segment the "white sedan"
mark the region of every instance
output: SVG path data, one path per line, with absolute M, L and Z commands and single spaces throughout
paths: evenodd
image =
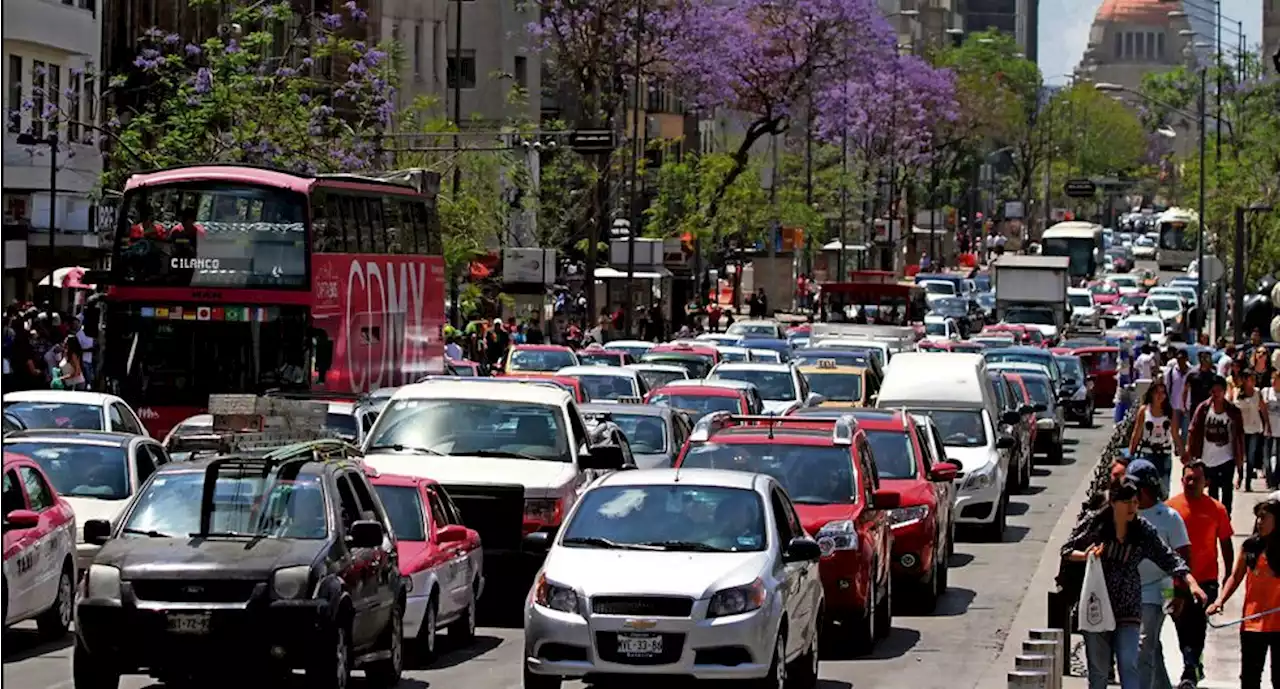
M 137 413 L 119 397 L 105 393 L 61 390 L 28 390 L 4 394 L 2 399 L 4 411 L 17 417 L 27 429 L 63 429 L 112 431 L 149 436 Z
M 1180 323 L 1186 307 L 1181 297 L 1171 294 L 1157 294 L 1148 296 L 1140 308 L 1140 312 L 1158 314 L 1167 325 L 1173 326 Z
M 1104 280 L 1116 285 L 1121 295 L 1136 293 L 1141 292 L 1141 285 L 1136 275 L 1121 273 L 1107 275 Z
M 726 380 L 739 381 L 755 385 L 763 400 L 764 411 L 769 414 L 784 415 L 797 408 L 815 406 L 822 401 L 822 397 L 811 392 L 807 380 L 790 364 L 759 362 L 741 362 L 739 363 L 721 363 L 714 367 L 708 375 L 708 380 Z
M 1134 258 L 1138 260 L 1154 260 L 1157 256 L 1157 244 L 1149 237 L 1143 236 L 1135 239 L 1132 249 Z
M 1145 331 L 1149 341 L 1156 346 L 1162 346 L 1166 343 L 1168 330 L 1163 318 L 1158 315 L 1135 314 L 1126 318 L 1116 325 L 1116 329 L 1124 330 L 1128 329 Z

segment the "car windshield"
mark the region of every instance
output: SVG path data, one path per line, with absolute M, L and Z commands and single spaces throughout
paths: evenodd
M 1072 307 L 1090 308 L 1094 305 L 1089 294 L 1071 294 L 1067 297 L 1069 302 Z
M 718 349 L 721 360 L 727 362 L 736 362 L 747 361 L 749 357 L 749 351 L 744 349 L 732 349 L 723 347 Z
M 623 432 L 630 444 L 632 452 L 638 454 L 660 454 L 668 451 L 666 425 L 662 417 L 653 415 L 611 413 L 611 419 Z
M 566 350 L 538 350 L 516 349 L 511 353 L 506 370 L 513 371 L 552 372 L 578 363 L 573 353 Z
M 1036 364 L 1044 367 L 1050 371 L 1054 368 L 1051 366 L 1052 356 L 1046 352 L 1046 356 L 1038 356 L 1034 354 L 1015 352 L 1005 352 L 996 351 L 984 353 L 984 355 L 988 363 L 999 363 L 1003 362 Z
M 740 397 L 720 395 L 715 396 L 692 393 L 663 393 L 659 392 L 650 398 L 650 403 L 688 410 L 698 417 L 718 411 L 725 411 L 735 414 L 743 414 L 743 405 Z
M 925 324 L 925 331 L 926 335 L 935 336 L 947 336 L 947 328 L 945 322 L 932 321 Z
M 774 363 L 782 363 L 782 353 L 774 350 L 764 349 L 750 349 L 752 360 Z
M 985 425 L 980 411 L 970 410 L 944 410 L 912 409 L 911 412 L 929 416 L 937 427 L 945 445 L 951 447 L 981 447 L 987 444 Z
M 1123 329 L 1139 329 L 1150 335 L 1160 334 L 1164 331 L 1163 322 L 1158 320 L 1153 319 L 1149 320 L 1144 319 L 1142 320 L 1129 320 L 1118 326 Z
M 734 380 L 752 383 L 758 388 L 762 399 L 769 401 L 792 401 L 797 399 L 798 392 L 793 375 L 790 371 L 775 371 L 752 369 L 721 369 L 714 372 L 714 378 L 724 380 Z
M 1127 306 L 1140 306 L 1145 302 L 1146 298 L 1144 295 L 1136 294 L 1124 295 L 1120 300 L 1121 303 Z
M 1118 290 L 1114 284 L 1106 283 L 1096 283 L 1089 288 L 1092 293 L 1097 294 L 1102 294 L 1106 295 L 1111 294 L 1115 294 Z
M 735 323 L 727 329 L 726 334 L 741 336 L 745 335 L 752 336 L 772 338 L 778 337 L 778 329 L 776 325 L 765 323 Z
M 562 414 L 557 406 L 500 400 L 454 399 L 401 399 L 393 402 L 383 411 L 371 432 L 366 449 L 458 456 L 482 456 L 569 462 L 573 461 Z
M 809 372 L 804 374 L 813 392 L 819 394 L 828 402 L 862 402 L 862 376 L 855 373 L 829 373 Z
M 386 485 L 375 485 L 374 487 L 391 523 L 394 534 L 401 541 L 426 541 L 424 512 L 419 489 L 414 486 Z
M 917 464 L 911 444 L 905 431 L 867 430 L 866 435 L 872 449 L 878 474 L 881 479 L 905 479 L 914 478 L 917 473 Z
M 714 364 L 706 357 L 687 355 L 664 355 L 664 353 L 650 353 L 643 356 L 642 361 L 669 365 L 680 366 L 686 370 L 689 378 L 698 379 L 705 378 L 710 371 Z
M 682 380 L 687 379 L 687 373 L 683 372 L 658 370 L 638 370 L 637 373 L 640 378 L 648 389 L 657 389 L 673 381 Z
M 100 405 L 74 403 L 34 402 L 11 402 L 4 405 L 4 411 L 12 414 L 18 418 L 27 429 L 56 429 L 103 430 L 103 411 Z
M 1085 377 L 1083 365 L 1079 357 L 1055 357 L 1058 366 L 1064 377 L 1068 378 L 1072 378 L 1078 383 L 1083 381 Z
M 560 545 L 573 548 L 605 548 L 710 552 L 762 552 L 767 546 L 764 505 L 759 496 L 752 490 L 687 484 L 670 485 L 627 485 L 598 487 L 583 495 L 571 521 L 565 527 Z
M 1150 298 L 1146 301 L 1159 311 L 1177 311 L 1181 309 L 1181 305 L 1177 298 Z
M 269 474 L 239 472 L 229 467 L 217 473 L 209 507 L 209 534 L 315 540 L 326 538 L 328 531 L 328 510 L 320 478 L 315 475 L 297 475 L 298 465 L 286 465 Z M 138 497 L 124 524 L 124 535 L 142 534 L 184 539 L 201 533 L 201 516 L 206 478 L 206 471 L 183 471 L 157 474 Z
M 608 375 L 574 374 L 572 377 L 578 380 L 580 384 L 587 392 L 588 398 L 592 400 L 616 400 L 623 397 L 633 397 L 638 395 L 638 391 L 635 387 L 632 379 L 626 376 Z
M 955 285 L 949 282 L 941 281 L 925 281 L 922 284 L 928 294 L 955 295 L 956 291 Z
M 617 366 L 621 365 L 620 357 L 615 353 L 610 353 L 595 351 L 591 352 L 578 352 L 577 356 L 581 365 L 596 365 Z
M 359 431 L 357 417 L 352 413 L 331 413 L 327 414 L 324 426 L 326 430 L 331 432 L 346 440 L 355 440 L 358 436 Z
M 126 500 L 132 493 L 128 473 L 127 453 L 125 448 L 118 446 L 105 446 L 74 443 L 40 442 L 6 442 L 3 449 L 7 453 L 14 453 L 31 458 L 42 466 L 57 492 L 65 497 L 80 497 L 107 500 Z
M 605 350 L 613 350 L 625 352 L 633 361 L 640 357 L 652 348 L 652 345 L 641 344 L 631 345 L 610 344 Z
M 846 447 L 825 447 L 809 445 L 790 445 L 774 443 L 726 444 L 709 442 L 692 445 L 681 461 L 680 467 L 736 470 L 770 475 L 780 482 L 796 504 L 853 504 L 857 493 L 850 450 Z
M 1137 277 L 1122 275 L 1115 276 L 1110 276 L 1107 280 L 1119 286 L 1136 288 L 1138 285 Z
M 1010 323 L 1023 324 L 1046 325 L 1051 326 L 1055 325 L 1054 317 L 1052 312 L 1048 310 L 1032 309 L 1010 309 L 1005 316 L 1005 320 Z

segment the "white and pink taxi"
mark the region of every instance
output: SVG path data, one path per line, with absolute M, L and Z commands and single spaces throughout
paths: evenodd
M 59 496 L 39 465 L 33 459 L 7 451 L 3 456 L 3 484 L 1 496 L 3 517 L 3 623 L 5 627 L 35 618 L 40 636 L 51 639 L 65 635 L 72 620 L 75 598 L 76 566 L 76 519 L 71 505 Z

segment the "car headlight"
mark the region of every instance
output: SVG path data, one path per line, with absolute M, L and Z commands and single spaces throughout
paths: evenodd
M 826 523 L 816 534 L 816 539 L 820 547 L 822 556 L 826 557 L 839 550 L 857 550 L 859 543 L 855 523 L 851 520 L 841 520 Z
M 1087 399 L 1088 388 L 1085 386 L 1081 386 L 1072 394 L 1072 399 L 1076 401 L 1083 401 Z
M 900 527 L 905 526 L 926 520 L 930 511 L 928 505 L 916 505 L 894 509 L 890 511 L 889 517 L 892 527 Z
M 295 566 L 276 570 L 273 575 L 272 582 L 273 591 L 278 598 L 289 600 L 303 597 L 308 590 L 311 570 L 310 566 Z
M 767 591 L 761 578 L 748 584 L 719 591 L 712 596 L 707 613 L 707 617 L 721 617 L 746 613 L 761 608 L 767 599 Z
M 963 492 L 984 490 L 989 487 L 995 482 L 996 464 L 992 463 L 984 466 L 967 475 L 961 490 Z
M 534 601 L 537 605 L 562 612 L 571 613 L 579 613 L 579 607 L 577 594 L 572 588 L 551 582 L 546 578 L 545 574 L 540 573 L 534 587 Z
M 88 574 L 85 578 L 85 586 L 84 597 L 101 599 L 116 600 L 121 599 L 121 590 L 120 569 L 112 566 L 93 564 L 89 569 Z

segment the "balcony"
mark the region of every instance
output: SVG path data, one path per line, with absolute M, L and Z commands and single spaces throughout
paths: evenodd
M 100 19 L 93 10 L 80 7 L 96 7 L 85 0 L 73 0 L 72 5 L 56 0 L 5 0 L 5 14 L 3 26 L 3 41 L 17 41 L 36 45 L 73 55 L 86 55 L 91 60 L 96 60 L 100 51 L 101 38 Z

